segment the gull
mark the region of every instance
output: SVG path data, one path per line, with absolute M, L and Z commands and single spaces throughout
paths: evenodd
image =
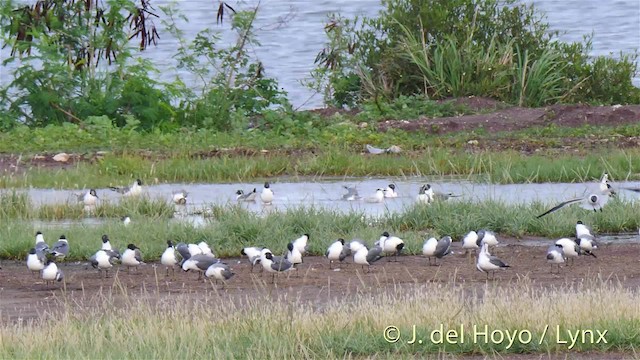
M 122 223 L 124 226 L 128 226 L 131 222 L 131 220 L 130 216 L 126 215 L 122 217 L 121 218 Z
M 262 252 L 263 248 L 259 247 L 246 247 L 241 250 L 241 254 L 247 256 L 248 259 L 251 264 L 251 269 L 250 271 L 252 272 L 255 265 L 259 260 L 260 262 L 260 257 L 262 256 Z
M 181 265 L 187 260 L 191 257 L 191 252 L 190 254 L 189 248 L 187 244 L 180 242 L 182 243 L 178 243 L 175 247 L 178 252 L 182 258 L 180 265 Z
M 325 258 L 326 256 L 330 263 L 330 268 L 331 270 L 333 261 L 337 260 L 342 261 L 346 258 L 347 254 L 343 257 L 341 256 L 345 247 L 344 244 L 344 239 L 340 238 L 334 242 L 330 245 L 325 253 Z
M 587 254 L 597 258 L 597 257 L 592 251 L 598 248 L 597 243 L 594 235 L 592 234 L 590 229 L 585 225 L 584 225 L 582 221 L 577 221 L 576 226 L 576 241 L 582 251 L 583 251 Z
M 96 205 L 99 198 L 98 197 L 95 189 L 90 189 L 88 192 L 79 194 L 75 194 L 77 198 L 78 202 L 82 202 L 85 206 L 94 206 Z
M 101 249 L 96 252 L 90 259 L 90 262 L 93 268 L 97 268 L 101 272 L 105 269 L 105 278 L 108 277 L 108 270 L 113 267 L 114 259 L 120 259 L 120 254 L 114 251 Z
M 44 269 L 46 260 L 47 260 L 45 254 L 41 251 L 39 251 L 35 248 L 31 248 L 29 252 L 26 260 L 28 269 L 33 272 L 38 272 Z
M 142 190 L 142 182 L 140 179 L 136 179 L 131 186 L 117 187 L 110 186 L 109 189 L 110 189 L 119 193 L 125 196 L 137 196 L 141 194 Z
M 246 193 L 242 190 L 237 190 L 235 194 L 237 195 L 236 198 L 237 201 L 242 201 L 251 202 L 255 201 L 257 194 L 256 188 L 253 189 L 253 190 Z
M 61 235 L 59 239 L 53 246 L 49 252 L 55 257 L 58 258 L 63 259 L 68 255 L 69 251 L 69 247 L 68 242 L 65 236 L 66 235 Z
M 58 267 L 54 261 L 47 259 L 44 267 L 41 271 L 41 275 L 43 280 L 45 280 L 46 285 L 50 280 L 53 284 L 54 281 L 62 281 L 64 277 L 63 273 Z
M 376 261 L 382 258 L 381 254 L 383 249 L 379 246 L 375 246 L 370 249 L 369 250 L 366 246 L 362 246 L 353 254 L 354 258 L 354 263 L 362 265 L 362 269 L 364 270 L 364 266 L 367 265 L 367 272 L 371 271 L 370 270 L 370 266 Z
M 271 252 L 267 252 L 262 255 L 261 262 L 262 266 L 265 271 L 273 273 L 272 279 L 272 283 L 276 282 L 275 281 L 275 274 L 279 272 L 290 271 L 292 268 L 292 263 L 280 257 L 275 257 Z
M 201 254 L 195 254 L 188 259 L 183 262 L 182 267 L 183 271 L 187 272 L 191 270 L 198 271 L 199 276 L 197 277 L 199 281 L 202 277 L 202 273 L 208 270 L 209 267 L 214 264 L 220 262 L 220 260 L 216 258 L 207 255 Z
M 392 183 L 391 183 L 383 190 L 385 199 L 386 198 L 394 198 L 398 197 L 398 195 L 396 191 L 396 185 Z
M 483 243 L 477 260 L 476 266 L 478 270 L 487 274 L 487 281 L 489 278 L 489 272 L 493 272 L 493 277 L 495 280 L 495 271 L 499 269 L 505 269 L 511 266 L 494 256 L 490 254 L 488 249 L 489 245 L 487 243 Z
M 479 237 L 476 231 L 471 231 L 465 235 L 462 241 L 462 248 L 465 249 L 465 254 L 467 253 L 469 249 L 471 249 L 475 250 L 479 248 Z
M 40 252 L 49 252 L 49 247 L 46 243 L 43 236 L 42 232 L 38 231 L 35 236 L 35 249 Z
M 397 262 L 397 257 L 405 245 L 403 240 L 398 237 L 394 236 L 390 236 L 388 232 L 384 231 L 379 240 L 374 245 L 381 247 L 384 255 L 393 253 L 395 255 L 395 259 Z
M 207 243 L 203 241 L 197 244 L 197 245 L 200 250 L 202 254 L 207 255 L 213 257 L 215 257 L 211 249 Z
M 127 266 L 127 271 L 128 273 L 131 267 L 137 267 L 138 265 L 145 264 L 142 259 L 142 256 L 139 248 L 133 244 L 128 244 L 127 248 L 122 255 L 121 260 L 122 265 Z
M 489 246 L 495 246 L 499 243 L 494 233 L 493 232 L 488 230 L 482 229 L 477 232 L 478 239 L 477 240 L 477 245 L 480 246 L 484 243 L 485 243 Z
M 342 200 L 351 201 L 357 200 L 361 198 L 358 193 L 356 187 L 343 186 L 343 188 L 347 190 L 347 193 L 342 196 Z
M 567 205 L 575 204 L 576 203 L 580 203 L 580 205 L 583 209 L 592 210 L 596 213 L 598 210 L 602 211 L 602 209 L 606 204 L 611 196 L 615 194 L 610 184 L 606 183 L 605 185 L 608 190 L 591 193 L 585 196 L 572 199 L 563 202 L 559 204 L 548 210 L 542 214 L 538 215 L 537 218 L 540 218 L 548 214 L 558 210 Z
M 185 205 L 187 201 L 188 192 L 184 190 L 177 190 L 179 191 L 174 191 L 172 194 L 172 198 L 174 203 L 180 205 Z
M 171 240 L 167 240 L 167 247 L 161 256 L 161 264 L 166 266 L 166 276 L 169 277 L 169 270 L 170 268 L 175 275 L 175 267 L 179 264 L 176 254 L 176 250 Z
M 230 269 L 228 265 L 220 262 L 219 263 L 215 263 L 209 266 L 205 272 L 205 275 L 207 278 L 212 277 L 216 280 L 220 280 L 224 286 L 225 282 L 235 275 Z
M 567 259 L 571 258 L 571 265 L 574 261 L 580 254 L 580 248 L 578 244 L 574 240 L 567 238 L 561 238 L 555 242 L 555 244 L 561 246 L 563 249 L 564 254 Z
M 546 255 L 547 262 L 551 264 L 551 273 L 553 273 L 553 266 L 555 263 L 558 267 L 558 274 L 560 271 L 561 264 L 565 262 L 565 257 L 562 245 L 554 244 L 548 248 Z
M 423 246 L 423 253 L 428 259 L 431 265 L 431 258 L 435 256 L 435 264 L 437 267 L 437 259 L 442 258 L 450 253 L 451 242 L 452 240 L 450 236 L 445 236 L 439 240 L 433 237 L 426 240 Z
M 274 196 L 274 194 L 270 187 L 270 186 L 269 182 L 265 182 L 264 187 L 260 195 L 261 200 L 263 204 L 268 205 L 272 204 Z
M 292 242 L 294 247 L 302 254 L 306 253 L 307 245 L 308 241 L 310 237 L 309 234 L 306 233 Z
M 384 201 L 384 189 L 380 188 L 378 188 L 373 196 L 366 198 L 365 201 L 369 203 L 380 203 Z
M 285 259 L 290 262 L 294 267 L 298 264 L 302 263 L 303 262 L 302 258 L 302 254 L 297 247 L 294 246 L 294 243 L 290 242 L 287 246 L 288 251 L 287 252 L 285 256 Z
M 101 250 L 110 251 L 112 251 L 119 256 L 117 257 L 120 258 L 120 254 L 119 250 L 112 246 L 109 239 L 108 235 L 104 234 L 101 238 L 102 242 Z

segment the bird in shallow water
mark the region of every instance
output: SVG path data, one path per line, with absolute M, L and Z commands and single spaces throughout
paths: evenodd
M 130 186 L 118 187 L 111 186 L 108 188 L 123 195 L 124 196 L 137 196 L 141 194 L 142 192 L 142 187 L 143 183 L 140 179 L 136 179 Z
M 267 205 L 271 205 L 273 201 L 274 197 L 274 193 L 270 187 L 270 183 L 269 182 L 265 182 L 264 187 L 260 195 L 261 200 L 263 204 Z

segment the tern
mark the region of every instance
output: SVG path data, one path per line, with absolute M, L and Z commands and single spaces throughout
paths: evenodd
M 598 210 L 602 211 L 602 209 L 606 204 L 611 196 L 615 194 L 610 184 L 606 183 L 604 186 L 608 189 L 604 191 L 594 192 L 589 194 L 585 196 L 572 199 L 565 201 L 557 205 L 541 214 L 536 217 L 541 218 L 546 215 L 562 208 L 565 206 L 580 203 L 580 205 L 583 209 L 592 210 L 596 213 Z

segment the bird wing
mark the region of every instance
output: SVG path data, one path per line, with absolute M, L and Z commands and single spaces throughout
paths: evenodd
M 386 153 L 386 150 L 384 149 L 374 147 L 368 144 L 366 146 L 367 151 L 372 154 L 379 154 Z
M 489 256 L 489 261 L 494 265 L 502 268 L 503 267 L 509 267 L 509 265 L 508 265 L 501 260 L 494 256 Z
M 584 198 L 580 197 L 582 198 L 576 198 L 563 202 L 548 210 L 542 214 L 537 216 L 536 218 L 540 218 L 561 208 L 567 205 L 569 205 L 580 201 L 584 199 Z
M 139 249 L 135 249 L 135 259 L 140 262 L 144 262 L 142 260 L 142 256 L 140 251 Z
M 116 187 L 110 186 L 109 189 L 111 189 L 113 191 L 117 192 L 121 194 L 127 193 L 130 189 L 130 187 L 128 186 L 120 187 Z
M 633 192 L 640 193 L 640 188 L 635 188 L 623 187 L 619 187 L 619 189 L 621 189 Z
M 381 257 L 382 248 L 379 246 L 375 246 L 369 250 L 366 257 L 367 262 L 371 264 L 372 263 L 380 259 Z
M 437 244 L 435 252 L 436 255 L 444 256 L 448 254 L 450 249 L 451 243 L 451 238 L 449 237 L 445 237 L 437 242 Z

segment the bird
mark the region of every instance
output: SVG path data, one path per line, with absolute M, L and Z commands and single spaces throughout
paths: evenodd
M 489 245 L 486 243 L 482 243 L 481 249 L 477 259 L 476 266 L 478 270 L 487 274 L 487 281 L 489 278 L 489 272 L 493 272 L 493 275 L 495 279 L 495 272 L 496 270 L 509 268 L 511 266 L 494 256 L 490 254 L 488 249 Z
M 207 255 L 212 257 L 216 257 L 215 256 L 207 243 L 203 241 L 197 244 L 197 245 L 200 250 L 202 254 Z
M 585 196 L 575 198 L 562 202 L 541 214 L 535 218 L 541 218 L 568 205 L 579 203 L 583 209 L 592 210 L 596 213 L 598 210 L 602 211 L 602 209 L 607 203 L 610 197 L 614 195 L 615 193 L 609 183 L 606 183 L 604 186 L 608 189 L 604 191 L 593 192 Z
M 483 229 L 477 231 L 477 237 L 478 235 L 477 244 L 479 247 L 484 243 L 488 244 L 488 246 L 495 246 L 499 243 L 494 233 L 493 232 L 488 230 Z
M 368 144 L 365 145 L 365 146 L 367 150 L 370 154 L 379 154 L 388 153 L 388 149 L 383 149 L 374 147 Z
M 124 226 L 128 226 L 131 222 L 131 220 L 130 216 L 126 215 L 122 217 L 121 218 L 122 223 Z
M 561 238 L 554 243 L 560 246 L 563 248 L 564 255 L 567 259 L 571 258 L 571 265 L 574 261 L 581 253 L 579 245 L 573 240 L 568 238 Z
M 375 262 L 382 258 L 381 254 L 383 249 L 379 246 L 375 246 L 369 249 L 365 246 L 361 246 L 357 251 L 355 251 L 353 255 L 354 259 L 354 263 L 361 265 L 363 270 L 365 265 L 367 265 L 367 272 L 371 271 L 370 270 L 370 266 Z
M 560 271 L 561 264 L 565 262 L 565 257 L 562 245 L 554 244 L 548 248 L 546 255 L 547 262 L 551 264 L 551 273 L 553 273 L 553 265 L 558 265 L 558 274 Z
M 37 231 L 35 237 L 35 247 L 36 251 L 47 252 L 49 252 L 49 247 L 46 243 L 44 239 L 43 233 L 39 231 Z
M 105 269 L 105 278 L 108 277 L 108 270 L 112 268 L 115 259 L 120 259 L 120 254 L 112 250 L 108 250 L 100 249 L 90 258 L 90 262 L 93 268 L 97 268 L 101 272 Z
M 422 185 L 419 190 L 416 200 L 419 203 L 424 204 L 428 204 L 432 202 L 432 200 L 431 196 L 427 191 L 431 189 L 430 184 L 425 184 L 427 185 Z
M 577 221 L 576 226 L 576 241 L 580 248 L 583 252 L 596 258 L 597 257 L 592 251 L 598 248 L 596 240 L 590 229 L 581 221 Z
M 98 197 L 95 189 L 90 189 L 87 193 L 76 194 L 78 202 L 82 202 L 85 206 L 94 206 L 96 205 L 99 198 Z
M 68 254 L 69 252 L 69 245 L 65 235 L 61 235 L 58 241 L 54 244 L 49 252 L 56 258 L 64 259 Z
M 270 187 L 270 186 L 269 182 L 265 182 L 264 187 L 260 195 L 261 200 L 263 204 L 268 205 L 272 204 L 274 196 L 274 194 Z
M 298 264 L 299 264 L 303 262 L 302 258 L 302 254 L 299 250 L 294 244 L 295 243 L 291 242 L 286 246 L 288 250 L 285 256 L 285 259 L 290 262 L 294 267 Z
M 136 179 L 130 186 L 118 187 L 111 186 L 108 188 L 113 191 L 117 192 L 125 196 L 137 196 L 141 194 L 142 192 L 142 187 L 143 183 L 140 179 Z
M 342 200 L 351 201 L 359 200 L 361 198 L 358 193 L 356 187 L 342 186 L 346 191 L 347 189 L 347 193 L 342 196 Z
M 171 269 L 173 274 L 175 272 L 175 267 L 179 264 L 178 259 L 176 255 L 176 250 L 172 241 L 167 239 L 167 247 L 161 256 L 161 264 L 166 267 L 166 276 L 169 277 L 169 269 Z
M 215 263 L 209 266 L 205 272 L 205 277 L 209 278 L 213 277 L 216 281 L 219 280 L 221 281 L 224 287 L 225 282 L 235 275 L 230 269 L 228 265 L 220 262 L 219 263 Z
M 172 196 L 173 202 L 178 205 L 185 205 L 187 201 L 188 192 L 184 190 L 173 191 Z
M 302 254 L 306 253 L 308 241 L 310 237 L 310 235 L 306 233 L 296 239 L 292 242 L 294 247 Z
M 27 256 L 26 260 L 28 269 L 33 272 L 38 272 L 45 268 L 46 258 L 45 252 L 39 251 L 35 248 L 31 248 Z
M 138 265 L 144 264 L 140 250 L 136 245 L 132 244 L 128 244 L 127 248 L 122 255 L 121 260 L 122 265 L 126 266 L 129 273 L 130 268 L 140 266 Z
M 332 266 L 332 262 L 337 260 L 342 261 L 349 255 L 345 255 L 344 257 L 341 256 L 345 247 L 344 243 L 345 243 L 344 239 L 340 238 L 334 242 L 330 245 L 325 253 L 325 257 L 329 260 L 331 270 Z
M 271 252 L 267 252 L 262 255 L 261 262 L 264 270 L 273 274 L 272 279 L 272 283 L 275 282 L 275 274 L 279 272 L 291 271 L 293 264 L 287 260 L 280 257 L 275 257 Z
M 473 231 L 471 231 L 465 235 L 462 241 L 462 248 L 465 249 L 465 254 L 467 253 L 469 249 L 473 249 L 474 251 L 479 248 L 478 240 L 479 238 L 477 232 L 472 230 Z
M 256 188 L 253 189 L 253 190 L 246 193 L 242 190 L 237 190 L 235 194 L 236 194 L 236 200 L 238 201 L 242 201 L 251 202 L 255 201 L 257 194 Z
M 378 188 L 373 196 L 366 198 L 365 201 L 369 203 L 380 203 L 384 201 L 384 189 L 380 188 Z
M 112 246 L 110 242 L 109 236 L 105 234 L 101 236 L 102 243 L 101 250 L 110 251 L 112 251 L 118 255 L 118 259 L 120 254 L 119 250 Z
M 187 272 L 191 270 L 197 271 L 199 275 L 198 280 L 202 279 L 202 274 L 212 265 L 216 263 L 220 262 L 220 260 L 211 256 L 206 255 L 202 254 L 195 254 L 183 262 L 182 267 L 183 271 Z
M 450 253 L 450 249 L 452 240 L 450 236 L 445 236 L 439 240 L 433 237 L 426 240 L 423 246 L 423 253 L 428 259 L 431 265 L 431 258 L 435 256 L 435 265 L 437 265 L 437 259 L 442 258 Z
M 382 253 L 386 255 L 387 254 L 395 254 L 395 259 L 397 262 L 397 257 L 404 247 L 405 246 L 404 242 L 401 238 L 394 236 L 390 236 L 388 232 L 384 231 L 379 240 L 374 244 L 382 248 Z
M 246 247 L 241 250 L 241 254 L 247 256 L 248 259 L 251 265 L 251 269 L 250 271 L 252 272 L 255 265 L 260 259 L 262 255 L 262 252 L 263 248 L 261 247 Z
M 392 183 L 391 182 L 384 190 L 384 197 L 387 198 L 394 198 L 398 197 L 398 193 L 396 191 L 396 185 Z
M 50 281 L 52 282 L 57 281 L 59 282 L 63 280 L 64 276 L 62 271 L 58 267 L 55 262 L 50 259 L 47 259 L 44 267 L 41 271 L 41 275 L 46 285 Z

